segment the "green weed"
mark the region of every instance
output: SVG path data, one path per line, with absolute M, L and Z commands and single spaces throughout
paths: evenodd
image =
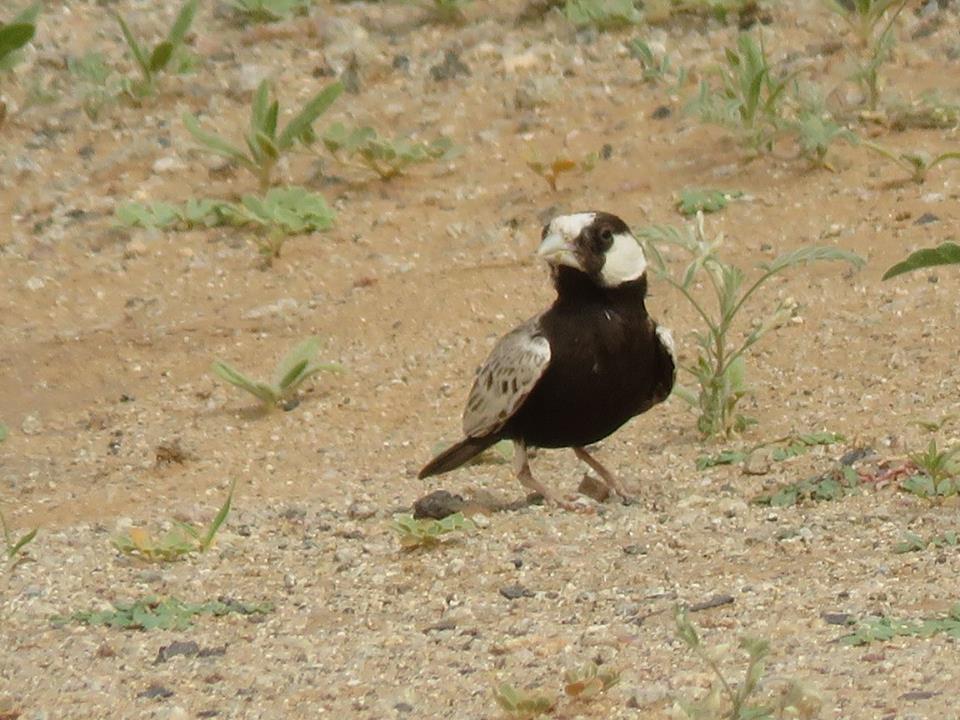
M 6 559 L 8 570 L 12 569 L 17 565 L 27 559 L 26 550 L 26 546 L 34 540 L 39 528 L 35 528 L 17 538 L 11 533 L 11 529 L 8 525 L 4 514 L 0 510 L 0 526 L 2 529 L 4 544 L 4 555 Z
M 741 197 L 744 193 L 737 191 L 724 191 L 715 189 L 695 188 L 685 188 L 680 191 L 676 206 L 677 210 L 684 216 L 693 216 L 699 212 L 708 213 L 714 213 L 726 208 L 729 200 Z
M 710 240 L 705 237 L 702 212 L 692 227 L 684 230 L 668 226 L 652 226 L 639 233 L 658 276 L 680 292 L 696 311 L 705 328 L 694 333 L 700 350 L 695 364 L 682 368 L 696 379 L 698 386 L 696 395 L 681 387 L 674 391 L 698 412 L 697 428 L 706 437 L 722 434 L 727 436 L 745 429 L 754 422 L 737 411 L 737 404 L 747 394 L 745 353 L 769 331 L 779 327 L 789 318 L 793 307 L 783 300 L 772 310 L 754 317 L 751 330 L 742 341 L 733 340 L 733 328 L 754 294 L 770 279 L 798 265 L 818 261 L 844 261 L 859 269 L 864 262 L 858 255 L 838 248 L 811 246 L 781 255 L 768 264 L 759 265 L 760 275 L 748 284 L 745 271 L 724 261 L 719 254 L 723 236 Z M 678 277 L 670 273 L 662 252 L 668 246 L 677 247 L 691 256 L 691 261 Z M 705 300 L 694 295 L 694 287 L 703 274 L 715 307 L 712 311 Z
M 426 18 L 428 22 L 456 25 L 465 23 L 467 19 L 464 10 L 473 0 L 406 0 L 416 4 L 426 12 Z
M 927 538 L 922 537 L 913 533 L 907 533 L 904 539 L 895 544 L 893 548 L 894 553 L 899 554 L 923 551 L 932 546 L 936 548 L 954 548 L 960 546 L 960 534 L 953 531 L 949 531 L 945 533 Z
M 39 2 L 31 5 L 16 15 L 6 24 L 0 23 L 0 73 L 10 71 L 19 60 L 19 55 L 18 51 L 33 39 L 36 29 L 36 22 L 41 6 Z
M 409 514 L 400 514 L 395 516 L 390 526 L 396 532 L 403 550 L 410 550 L 433 547 L 439 544 L 445 536 L 462 531 L 475 528 L 475 524 L 461 513 L 457 512 L 447 516 L 441 520 L 426 518 L 417 519 Z
M 272 380 L 269 384 L 250 379 L 226 363 L 219 361 L 213 363 L 212 371 L 226 381 L 254 395 L 261 403 L 262 409 L 270 410 L 290 400 L 305 380 L 322 371 L 339 371 L 341 366 L 334 364 L 317 362 L 316 356 L 320 346 L 319 338 L 311 338 L 299 344 L 282 359 L 275 369 Z
M 250 126 L 245 139 L 247 147 L 245 151 L 223 139 L 219 134 L 208 132 L 202 129 L 196 117 L 189 113 L 183 115 L 184 124 L 203 149 L 226 158 L 247 169 L 257 177 L 261 193 L 265 192 L 270 186 L 274 169 L 282 154 L 288 152 L 297 144 L 308 146 L 317 139 L 312 125 L 333 103 L 343 91 L 344 87 L 340 82 L 332 83 L 309 99 L 297 114 L 278 132 L 279 101 L 275 99 L 271 102 L 268 82 L 263 80 L 255 93 L 251 110 Z
M 67 64 L 69 73 L 73 76 L 79 86 L 81 97 L 81 105 L 84 112 L 92 121 L 98 120 L 103 110 L 113 104 L 122 89 L 122 83 L 115 77 L 113 72 L 106 64 L 103 54 L 98 52 L 89 52 L 77 58 L 69 57 Z
M 111 542 L 122 554 L 134 556 L 152 562 L 169 562 L 179 560 L 190 554 L 206 552 L 210 548 L 217 533 L 229 514 L 236 482 L 232 481 L 230 486 L 227 497 L 206 531 L 184 522 L 173 522 L 171 530 L 159 537 L 154 537 L 146 528 L 132 528 L 126 533 L 114 537 Z
M 244 20 L 257 23 L 268 23 L 282 20 L 296 14 L 307 14 L 314 0 L 228 0 L 229 4 Z
M 157 75 L 171 66 L 171 62 L 176 62 L 176 72 L 183 72 L 189 68 L 189 61 L 183 57 L 183 42 L 197 12 L 199 0 L 185 0 L 166 38 L 148 51 L 135 37 L 125 19 L 118 13 L 114 13 L 125 40 L 141 73 L 141 79 L 124 78 L 123 87 L 134 100 L 140 100 L 155 93 Z
M 672 78 L 674 89 L 677 89 L 685 83 L 688 71 L 684 68 L 674 68 L 669 56 L 665 54 L 658 57 L 648 43 L 639 38 L 635 38 L 625 43 L 626 48 L 631 56 L 640 62 L 642 69 L 642 77 L 644 81 L 652 83 L 665 82 L 668 78 Z
M 362 167 L 374 171 L 382 180 L 389 180 L 404 173 L 412 165 L 447 159 L 454 155 L 455 149 L 450 138 L 441 137 L 431 142 L 417 142 L 402 138 L 389 140 L 378 135 L 377 131 L 371 127 L 348 128 L 343 124 L 338 122 L 330 126 L 323 136 L 323 143 L 330 153 L 340 162 L 345 162 L 344 158 L 356 159 Z
M 779 462 L 798 456 L 817 446 L 827 446 L 842 442 L 845 438 L 840 434 L 828 432 L 817 432 L 805 434 L 792 434 L 775 440 L 764 442 L 743 450 L 726 450 L 714 455 L 704 455 L 697 458 L 696 466 L 699 471 L 715 466 L 736 464 L 749 458 L 753 453 L 765 448 L 774 448 L 770 454 L 770 459 Z
M 0 442 L 5 441 L 8 436 L 9 432 L 7 427 L 4 423 L 0 422 Z
M 620 683 L 620 672 L 615 670 L 602 670 L 593 662 L 589 662 L 576 669 L 569 670 L 564 673 L 564 692 L 568 697 L 586 700 L 605 692 Z
M 615 30 L 641 23 L 643 19 L 641 12 L 635 7 L 634 0 L 566 0 L 564 7 L 564 15 L 570 23 L 578 27 L 593 26 L 600 30 Z
M 898 637 L 914 637 L 926 639 L 943 634 L 955 639 L 960 639 L 960 604 L 956 604 L 949 611 L 946 617 L 916 620 L 875 617 L 864 619 L 855 631 L 838 639 L 839 644 L 850 646 L 859 646 L 877 642 L 887 642 Z
M 721 22 L 726 22 L 731 15 L 743 16 L 756 11 L 759 4 L 757 0 L 646 0 L 644 7 L 646 20 L 651 23 L 665 22 L 678 15 L 706 16 L 715 18 Z
M 793 718 L 811 719 L 819 714 L 822 702 L 818 696 L 795 681 L 787 683 L 777 698 L 759 699 L 766 660 L 771 650 L 767 640 L 743 636 L 737 648 L 746 655 L 747 664 L 742 682 L 737 683 L 729 679 L 722 666 L 723 661 L 731 654 L 731 647 L 723 645 L 710 649 L 704 646 L 695 627 L 689 619 L 685 609 L 677 606 L 675 613 L 677 636 L 710 670 L 716 679 L 705 698 L 695 701 L 678 700 L 676 710 L 692 720 L 767 720 Z
M 921 473 L 905 478 L 901 483 L 901 489 L 923 498 L 949 497 L 960 493 L 960 445 L 947 449 L 940 450 L 935 439 L 931 439 L 925 450 L 910 454 L 909 459 Z
M 496 703 L 508 716 L 517 720 L 529 720 L 551 712 L 557 703 L 557 697 L 549 695 L 539 691 L 525 691 L 517 689 L 508 683 L 503 683 L 494 688 L 493 693 Z
M 705 123 L 717 124 L 735 131 L 743 144 L 754 152 L 769 151 L 775 138 L 787 122 L 782 102 L 792 76 L 776 74 L 771 67 L 762 43 L 758 43 L 748 34 L 741 34 L 734 49 L 725 49 L 725 64 L 716 68 L 715 73 L 719 80 L 719 85 L 713 85 L 705 79 L 701 83 L 698 97 L 687 106 Z
M 785 485 L 772 493 L 760 495 L 752 500 L 753 504 L 777 507 L 788 507 L 804 503 L 836 500 L 859 492 L 861 481 L 856 471 L 846 465 L 834 469 L 822 475 Z
M 527 167 L 546 182 L 552 191 L 556 192 L 558 188 L 558 182 L 561 175 L 575 172 L 586 173 L 592 171 L 595 167 L 599 157 L 596 153 L 590 153 L 581 160 L 575 160 L 565 155 L 556 156 L 552 161 L 546 162 L 540 159 L 535 155 L 527 161 Z
M 960 151 L 949 151 L 933 156 L 921 151 L 911 152 L 902 152 L 891 150 L 872 142 L 863 142 L 864 146 L 871 150 L 892 161 L 909 173 L 911 181 L 918 184 L 923 184 L 927 177 L 928 172 L 938 165 L 947 161 L 960 161 Z
M 191 627 L 196 617 L 206 615 L 221 617 L 229 614 L 252 615 L 263 615 L 273 611 L 271 603 L 245 603 L 226 598 L 200 603 L 189 603 L 173 597 L 162 598 L 152 597 L 125 603 L 113 603 L 113 610 L 73 612 L 70 616 L 58 616 L 51 619 L 56 627 L 72 622 L 93 626 L 103 626 L 119 629 L 154 630 L 185 630 Z
M 817 95 L 810 94 L 801 101 L 801 106 L 795 119 L 787 121 L 785 126 L 796 138 L 800 156 L 808 160 L 812 166 L 835 171 L 828 159 L 828 154 L 832 145 L 841 140 L 853 145 L 859 144 L 859 138 L 854 132 L 836 122 L 832 115 L 825 107 L 822 99 Z
M 960 264 L 960 246 L 952 242 L 945 242 L 935 248 L 923 249 L 913 252 L 904 260 L 890 267 L 884 274 L 882 279 L 886 280 L 905 273 L 936 266 L 955 264 Z

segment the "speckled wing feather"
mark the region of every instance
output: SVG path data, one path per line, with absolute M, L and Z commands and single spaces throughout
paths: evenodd
M 551 355 L 549 342 L 541 332 L 538 316 L 529 320 L 501 338 L 477 376 L 470 393 L 463 417 L 463 427 L 466 437 L 479 437 L 498 431 L 520 406 L 533 389 L 549 363 Z

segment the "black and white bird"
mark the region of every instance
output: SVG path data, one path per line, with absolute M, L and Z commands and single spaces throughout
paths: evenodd
M 451 471 L 502 439 L 513 440 L 516 474 L 522 485 L 556 504 L 567 506 L 562 498 L 533 477 L 527 457 L 527 447 L 550 448 L 570 447 L 618 496 L 629 497 L 621 481 L 586 451 L 585 446 L 601 441 L 634 417 L 667 398 L 673 386 L 676 372 L 674 344 L 670 332 L 653 321 L 646 311 L 647 265 L 643 249 L 621 218 L 606 212 L 587 212 L 558 216 L 544 227 L 538 255 L 547 261 L 558 296 L 551 307 L 501 337 L 475 379 L 462 417 L 465 438 L 430 461 L 419 473 L 420 479 Z

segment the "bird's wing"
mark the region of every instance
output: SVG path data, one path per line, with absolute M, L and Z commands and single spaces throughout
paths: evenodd
M 478 437 L 498 431 L 516 411 L 531 392 L 549 364 L 551 353 L 549 342 L 539 327 L 539 317 L 535 317 L 521 325 L 500 339 L 477 376 L 469 395 L 463 417 L 463 427 L 466 437 Z

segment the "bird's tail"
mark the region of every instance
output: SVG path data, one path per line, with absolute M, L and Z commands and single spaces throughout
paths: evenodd
M 418 475 L 419 480 L 432 476 L 448 472 L 462 465 L 497 442 L 501 439 L 494 434 L 476 438 L 467 438 L 459 442 L 442 452 L 421 469 Z

